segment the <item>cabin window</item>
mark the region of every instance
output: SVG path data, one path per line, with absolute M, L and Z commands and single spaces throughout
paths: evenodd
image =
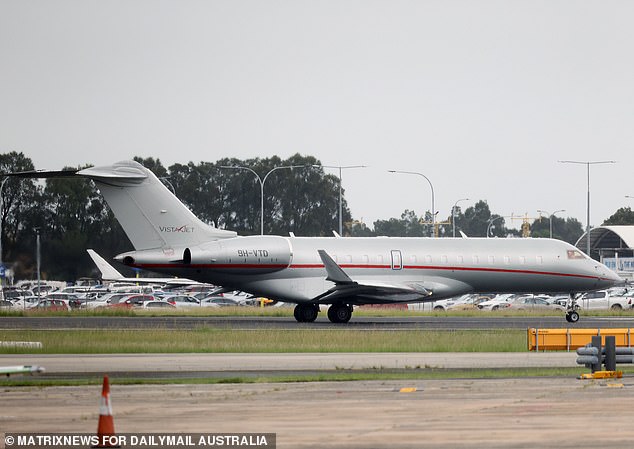
M 506 265 L 510 265 L 510 257 L 508 256 L 504 256 L 504 264 Z
M 410 263 L 412 264 L 416 264 L 417 263 L 417 259 L 416 255 L 411 255 L 409 259 L 410 259 Z
M 464 263 L 464 259 L 462 255 L 458 255 L 460 256 L 457 256 L 456 260 L 457 264 L 463 265 L 462 264 Z
M 425 263 L 427 264 L 431 264 L 432 262 L 432 256 L 430 255 L 426 255 L 425 258 Z
M 521 265 L 525 265 L 526 263 L 526 257 L 524 256 L 520 256 L 519 259 L 519 264 Z
M 441 258 L 441 263 L 444 264 L 448 264 L 448 256 L 446 255 L 442 255 Z
M 536 263 L 539 265 L 543 264 L 543 257 L 541 256 L 537 256 L 536 259 Z
M 383 256 L 382 255 L 378 255 L 377 258 L 377 264 L 383 264 L 384 260 Z
M 475 255 L 473 256 L 472 257 L 473 263 L 474 265 L 478 265 L 479 263 L 479 256 Z
M 352 261 L 352 257 L 351 255 L 347 255 L 343 257 L 343 263 L 351 263 Z
M 494 265 L 495 263 L 495 257 L 491 255 L 492 256 L 488 256 L 488 262 L 490 265 Z
M 368 263 L 369 265 L 369 256 L 367 255 L 363 255 L 362 258 L 362 262 L 367 265 Z

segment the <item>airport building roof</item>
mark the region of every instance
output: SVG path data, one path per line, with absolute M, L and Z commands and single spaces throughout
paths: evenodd
M 590 234 L 590 255 L 598 259 L 605 257 L 614 257 L 616 253 L 620 257 L 630 257 L 634 256 L 634 226 L 618 225 L 613 226 L 601 226 L 591 229 Z M 585 232 L 574 245 L 584 252 L 587 250 L 587 235 Z

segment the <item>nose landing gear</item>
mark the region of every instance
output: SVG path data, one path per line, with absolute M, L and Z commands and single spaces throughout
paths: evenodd
M 578 311 L 579 307 L 577 303 L 577 294 L 570 294 L 566 307 L 566 315 L 565 317 L 567 322 L 572 323 L 576 323 L 579 319 L 579 315 Z

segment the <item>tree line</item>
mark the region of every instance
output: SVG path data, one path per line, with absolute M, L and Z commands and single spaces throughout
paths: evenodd
M 339 227 L 339 180 L 337 176 L 325 173 L 320 161 L 314 157 L 296 154 L 285 160 L 278 157 L 245 159 L 225 158 L 214 162 L 174 164 L 166 168 L 158 158 L 133 158 L 151 170 L 202 220 L 217 227 L 236 231 L 241 235 L 260 234 L 261 181 L 266 178 L 264 192 L 264 234 L 288 235 L 290 231 L 297 236 L 329 236 Z M 4 264 L 12 268 L 18 280 L 36 278 L 35 258 L 36 236 L 40 234 L 42 278 L 72 280 L 95 274 L 96 270 L 86 253 L 86 248 L 92 248 L 107 258 L 132 249 L 132 245 L 91 180 L 51 178 L 43 182 L 31 179 L 2 177 L 0 191 L 1 256 Z M 454 223 L 451 217 L 436 217 L 436 230 L 431 224 L 432 212 L 428 211 L 421 217 L 406 209 L 400 217 L 374 221 L 371 227 L 352 218 L 344 193 L 342 204 L 344 236 L 393 236 L 416 237 L 435 235 L 448 237 L 453 235 L 453 227 L 471 237 L 492 237 L 521 236 L 521 230 L 507 228 L 507 218 L 491 212 L 486 201 L 481 200 L 464 210 L 456 207 Z M 553 237 L 573 243 L 582 235 L 583 229 L 579 220 L 554 216 L 553 221 Z M 34 170 L 34 166 L 30 158 L 19 152 L 0 153 L 0 173 L 6 173 Z M 549 237 L 550 228 L 549 217 L 531 222 L 529 232 L 532 237 Z M 605 224 L 634 224 L 634 212 L 629 208 L 621 208 Z M 248 167 L 252 172 L 234 167 Z M 64 167 L 71 170 L 87 167 Z M 295 168 L 276 169 L 291 166 Z

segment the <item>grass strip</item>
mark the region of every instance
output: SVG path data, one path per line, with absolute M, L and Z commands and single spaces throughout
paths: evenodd
M 41 341 L 43 345 L 42 349 L 12 348 L 0 348 L 0 354 L 101 354 L 124 353 L 296 353 L 315 352 L 321 353 L 336 352 L 520 352 L 526 350 L 526 331 L 502 329 L 492 330 L 411 330 L 407 331 L 359 330 L 284 330 L 274 329 L 252 330 L 234 330 L 203 327 L 189 330 L 158 329 L 136 330 L 0 330 L 0 341 Z

